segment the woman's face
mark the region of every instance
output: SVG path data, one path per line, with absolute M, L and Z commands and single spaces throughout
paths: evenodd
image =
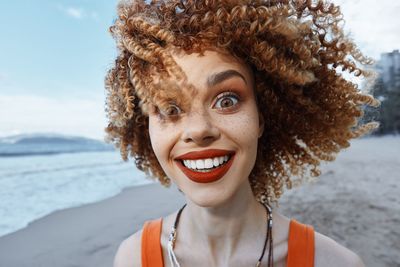
M 231 56 L 207 49 L 203 57 L 195 53 L 189 55 L 175 52 L 172 53 L 173 58 L 186 74 L 189 83 L 193 86 L 194 91 L 190 91 L 190 100 L 184 108 L 172 103 L 167 109 L 153 109 L 149 115 L 149 130 L 152 147 L 160 164 L 167 175 L 184 193 L 188 198 L 199 206 L 208 207 L 216 206 L 227 201 L 244 186 L 248 183 L 248 177 L 255 163 L 257 152 L 257 144 L 263 130 L 263 124 L 259 117 L 253 90 L 254 83 L 251 70 L 247 65 Z M 188 87 L 179 89 L 188 92 Z

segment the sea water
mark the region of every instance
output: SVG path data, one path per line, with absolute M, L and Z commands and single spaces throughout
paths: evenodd
M 136 168 L 133 160 L 124 163 L 117 151 L 104 151 L 100 152 L 85 152 L 13 157 L 0 157 L 0 236 L 10 233 L 27 226 L 31 222 L 54 211 L 98 201 L 118 194 L 123 188 L 150 183 L 143 173 Z

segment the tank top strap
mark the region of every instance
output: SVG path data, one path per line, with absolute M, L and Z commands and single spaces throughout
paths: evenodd
M 161 218 L 145 222 L 143 228 L 141 240 L 141 257 L 142 267 L 164 267 L 161 242 L 160 240 L 161 236 L 162 222 L 162 218 Z
M 314 267 L 314 231 L 313 227 L 308 225 L 302 224 L 292 219 L 290 222 L 288 244 L 287 267 Z

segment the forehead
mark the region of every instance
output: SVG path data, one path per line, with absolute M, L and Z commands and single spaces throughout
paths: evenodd
M 169 52 L 172 57 L 186 75 L 188 83 L 197 88 L 205 88 L 210 87 L 227 78 L 236 77 L 243 79 L 248 86 L 252 86 L 252 75 L 250 67 L 243 61 L 222 50 L 206 50 L 202 53 L 193 53 L 189 54 L 181 50 L 170 48 Z

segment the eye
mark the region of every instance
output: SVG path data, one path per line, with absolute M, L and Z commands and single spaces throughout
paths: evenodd
M 171 103 L 166 109 L 159 109 L 160 114 L 164 117 L 171 117 L 176 116 L 180 114 L 182 110 L 175 104 Z
M 239 96 L 236 94 L 232 92 L 225 92 L 217 96 L 217 100 L 215 104 L 215 107 L 219 109 L 228 109 L 236 105 L 239 101 Z

